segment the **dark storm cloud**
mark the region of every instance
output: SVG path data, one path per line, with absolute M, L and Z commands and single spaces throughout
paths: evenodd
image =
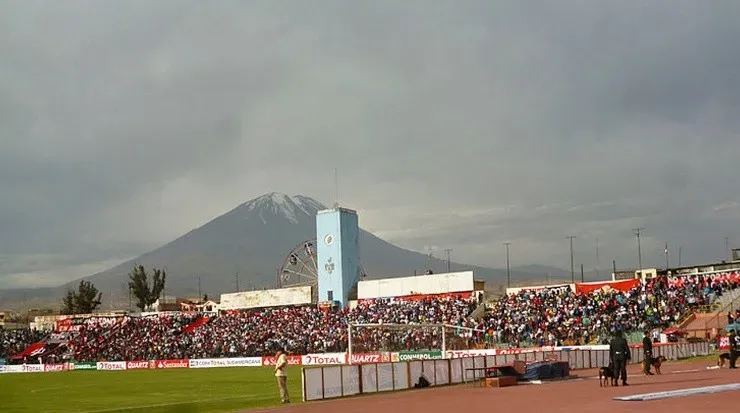
M 567 265 L 562 258 L 566 235 L 577 235 L 580 250 L 589 250 L 598 237 L 608 256 L 634 256 L 631 228 L 646 225 L 646 245 L 662 250 L 663 243 L 686 245 L 687 259 L 715 260 L 722 237 L 737 233 L 739 218 L 737 172 L 740 97 L 739 4 L 735 2 L 510 2 L 293 2 L 107 1 L 81 2 L 5 1 L 0 19 L 0 184 L 0 247 L 4 253 L 0 286 L 18 282 L 24 273 L 54 279 L 84 275 L 99 263 L 132 256 L 164 242 L 254 196 L 271 191 L 308 194 L 329 201 L 333 192 L 332 169 L 341 169 L 342 200 L 361 211 L 363 225 L 394 242 L 419 250 L 428 245 L 454 248 L 458 260 L 501 267 L 500 242 L 511 240 L 519 262 Z

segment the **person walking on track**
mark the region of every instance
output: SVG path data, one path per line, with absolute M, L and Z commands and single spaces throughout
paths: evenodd
M 738 338 L 734 329 L 730 331 L 729 340 L 729 348 L 730 352 L 729 369 L 736 369 L 736 361 L 738 357 L 738 347 L 740 347 L 738 342 Z
M 290 403 L 289 395 L 287 385 L 287 378 L 286 369 L 288 365 L 288 360 L 283 348 L 276 353 L 275 375 L 277 379 L 281 403 L 285 404 Z
M 650 333 L 647 331 L 645 331 L 643 342 L 643 355 L 644 373 L 648 375 L 652 375 L 651 368 L 651 361 L 653 357 L 653 346 L 652 342 L 650 338 Z

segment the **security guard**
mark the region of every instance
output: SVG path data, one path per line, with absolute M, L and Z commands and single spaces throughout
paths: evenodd
M 646 374 L 650 375 L 654 374 L 650 371 L 651 369 L 651 360 L 653 356 L 653 346 L 649 331 L 645 331 L 644 336 L 642 343 L 643 344 L 644 366 L 644 370 Z
M 730 352 L 729 369 L 736 369 L 736 361 L 738 357 L 738 345 L 740 344 L 738 341 L 735 330 L 731 330 L 729 337 L 729 348 Z
M 621 331 L 617 330 L 614 335 L 615 335 L 610 344 L 610 357 L 614 367 L 615 382 L 621 377 L 622 385 L 627 386 L 627 373 L 626 368 L 627 362 L 631 357 L 630 351 L 627 340 L 623 336 Z

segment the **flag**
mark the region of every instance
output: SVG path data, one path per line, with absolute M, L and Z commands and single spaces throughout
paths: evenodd
M 668 252 L 668 247 L 666 242 L 664 252 L 667 256 Z

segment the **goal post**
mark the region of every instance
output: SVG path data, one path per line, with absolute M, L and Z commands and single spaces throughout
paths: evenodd
M 441 351 L 443 355 L 449 350 L 461 350 L 474 348 L 484 342 L 483 337 L 486 331 L 473 328 L 443 324 L 373 324 L 349 323 L 347 333 L 347 343 L 348 359 L 351 363 L 353 354 L 414 351 Z

